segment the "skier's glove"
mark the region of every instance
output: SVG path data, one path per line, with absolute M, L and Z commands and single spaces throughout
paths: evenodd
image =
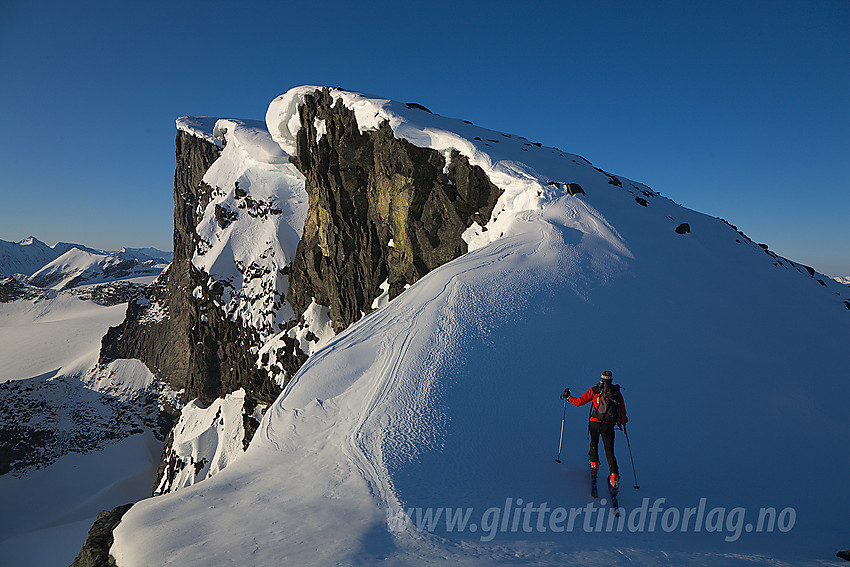
M 570 389 L 568 388 L 566 388 L 561 395 L 560 398 L 565 400 L 569 398 L 570 396 Z

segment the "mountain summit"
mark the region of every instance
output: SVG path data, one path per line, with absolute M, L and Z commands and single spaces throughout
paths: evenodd
M 133 505 L 117 526 L 110 551 L 121 567 L 162 564 L 431 564 L 682 563 L 698 565 L 745 565 L 754 559 L 804 563 L 845 548 L 846 473 L 850 464 L 846 414 L 850 293 L 847 288 L 752 241 L 730 224 L 677 205 L 644 185 L 595 167 L 585 159 L 526 139 L 435 114 L 422 106 L 332 88 L 308 86 L 290 90 L 270 103 L 265 121 L 184 117 L 178 120 L 174 262 L 104 339 L 100 362 L 136 357 L 183 394 L 178 418 L 167 443 L 154 497 Z M 561 465 L 554 462 L 563 388 L 582 391 L 596 382 L 602 369 L 611 369 L 629 404 L 631 446 L 642 489 L 622 465 L 622 524 L 588 494 L 586 417 L 581 410 L 566 413 Z M 620 462 L 627 463 L 624 443 L 618 442 Z M 824 488 L 809 490 L 819 472 Z

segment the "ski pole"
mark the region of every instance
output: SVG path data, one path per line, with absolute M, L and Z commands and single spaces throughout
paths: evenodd
M 634 488 L 639 489 L 640 487 L 637 482 L 635 467 L 631 449 L 628 435 L 626 425 L 623 425 L 623 430 L 625 434 L 630 455 L 630 458 L 633 470 L 633 475 L 635 479 L 635 483 Z
M 558 456 L 555 460 L 557 463 L 561 463 L 560 457 L 562 445 L 564 425 L 566 409 L 566 397 L 564 400 L 564 407 L 561 425 L 561 430 L 559 444 Z

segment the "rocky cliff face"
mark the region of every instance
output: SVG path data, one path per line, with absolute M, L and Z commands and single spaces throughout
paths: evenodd
M 102 362 L 118 358 L 136 358 L 142 360 L 150 370 L 168 379 L 175 389 L 185 389 L 185 396 L 194 394 L 188 387 L 191 380 L 191 364 L 194 348 L 191 339 L 191 329 L 197 325 L 196 309 L 191 296 L 192 282 L 191 259 L 195 249 L 197 237 L 193 236 L 197 218 L 196 208 L 208 197 L 210 189 L 201 182 L 204 173 L 220 154 L 219 148 L 212 143 L 179 131 L 176 140 L 176 163 L 174 189 L 174 257 L 172 263 L 157 281 L 146 290 L 143 301 L 130 302 L 125 320 L 120 326 L 111 328 L 103 339 L 100 358 Z
M 388 282 L 390 300 L 431 270 L 465 253 L 468 247 L 460 236 L 474 222 L 485 225 L 501 192 L 478 167 L 471 166 L 466 158 L 454 151 L 448 156 L 429 148 L 421 148 L 395 137 L 386 121 L 376 130 L 360 133 L 354 112 L 342 104 L 337 104 L 325 88 L 308 97 L 300 110 L 301 129 L 297 138 L 297 155 L 292 160 L 305 176 L 310 208 L 292 270 L 290 291 L 287 297 L 297 313 L 302 313 L 313 300 L 329 307 L 334 330 L 339 332 L 370 310 L 373 300 L 382 293 L 381 284 Z
M 468 251 L 461 234 L 473 223 L 485 226 L 501 193 L 484 172 L 456 151 L 443 153 L 396 138 L 386 122 L 375 130 L 360 132 L 354 111 L 335 103 L 327 88 L 307 97 L 299 110 L 300 127 L 296 155 L 289 158 L 304 177 L 303 190 L 310 203 L 294 259 L 269 262 L 267 250 L 249 264 L 233 260 L 238 281 L 205 272 L 197 259 L 208 253 L 233 225 L 243 222 L 268 222 L 271 216 L 282 214 L 273 197 L 253 194 L 251 187 L 211 187 L 203 178 L 223 152 L 219 143 L 181 130 L 177 134 L 174 194 L 174 261 L 165 273 L 138 298 L 129 304 L 125 321 L 104 336 L 100 362 L 121 358 L 137 358 L 182 394 L 182 404 L 196 399 L 205 407 L 243 388 L 244 394 L 243 446 L 247 447 L 260 415 L 257 410 L 274 401 L 287 381 L 306 360 L 318 339 L 312 313 L 325 313 L 335 334 L 372 310 L 374 300 L 383 294 L 392 299 L 428 272 Z M 174 435 L 168 436 L 155 492 L 168 492 L 183 469 L 205 470 L 213 455 L 182 455 L 176 452 Z M 236 297 L 242 305 L 263 306 L 254 322 L 233 310 Z M 199 227 L 213 221 L 212 237 Z M 281 277 L 287 287 L 279 290 Z
M 228 301 L 241 292 L 230 279 L 216 279 L 192 262 L 215 245 L 198 234 L 206 211 L 212 210 L 220 232 L 246 214 L 255 218 L 282 213 L 273 204 L 259 200 L 235 182 L 229 203 L 221 199 L 227 188 L 212 187 L 203 181 L 207 171 L 222 155 L 222 146 L 206 137 L 181 130 L 177 133 L 174 193 L 174 260 L 159 279 L 128 305 L 125 321 L 102 338 L 101 363 L 121 358 L 136 358 L 181 393 L 181 405 L 193 400 L 191 421 L 177 407 L 171 408 L 179 420 L 166 440 L 154 494 L 159 494 L 185 486 L 198 471 L 209 471 L 216 455 L 201 454 L 196 448 L 184 455 L 177 449 L 176 430 L 196 427 L 204 406 L 218 409 L 210 427 L 244 435 L 239 444 L 246 449 L 265 405 L 270 404 L 315 348 L 318 319 L 328 319 L 333 335 L 368 313 L 379 295 L 391 300 L 428 272 L 468 251 L 461 234 L 475 222 L 484 227 L 501 192 L 480 169 L 457 152 L 443 153 L 396 138 L 387 123 L 375 130 L 360 132 L 354 111 L 336 103 L 325 88 L 307 97 L 298 114 L 301 124 L 296 155 L 289 158 L 304 177 L 304 191 L 310 203 L 294 259 L 274 272 L 266 264 L 237 265 L 243 290 L 258 283 L 269 297 L 249 296 L 251 303 L 268 305 L 266 314 L 279 321 L 275 330 L 265 321 L 251 326 L 228 310 Z M 243 404 L 241 424 L 224 423 L 221 407 L 233 404 L 234 398 Z M 285 298 L 268 281 L 282 276 L 286 281 Z M 88 542 L 80 557 L 90 551 Z
M 221 154 L 221 148 L 209 141 L 179 130 L 176 140 L 176 162 L 174 192 L 174 261 L 157 281 L 146 289 L 144 294 L 129 303 L 125 320 L 120 326 L 111 328 L 103 339 L 100 359 L 101 363 L 120 358 L 135 358 L 143 361 L 150 370 L 164 379 L 176 390 L 181 391 L 181 403 L 196 399 L 207 406 L 228 393 L 244 387 L 247 391 L 246 403 L 248 407 L 246 431 L 253 431 L 253 408 L 259 401 L 270 402 L 279 394 L 281 388 L 256 368 L 257 357 L 250 348 L 258 343 L 255 331 L 227 317 L 221 307 L 222 285 L 209 285 L 209 277 L 196 269 L 191 262 L 200 241 L 195 230 L 214 190 L 202 181 L 204 174 Z M 196 464 L 184 461 L 170 446 L 174 435 L 168 435 L 156 484 L 162 492 L 170 490 L 170 486 L 162 487 L 161 478 L 167 471 Z M 170 409 L 178 418 L 180 406 Z M 205 293 L 192 293 L 202 287 Z
M 130 508 L 133 504 L 127 504 L 115 508 L 110 511 L 103 511 L 98 515 L 97 519 L 90 529 L 86 540 L 80 552 L 70 567 L 114 567 L 116 563 L 113 557 L 108 553 L 113 541 L 113 531 L 120 521 L 122 517 Z
M 244 386 L 259 400 L 272 401 L 281 390 L 263 376 L 259 375 L 255 367 L 256 357 L 248 351 L 257 341 L 252 330 L 230 320 L 221 310 L 222 286 L 208 285 L 209 277 L 196 269 L 191 262 L 200 241 L 195 229 L 201 219 L 202 213 L 210 201 L 213 189 L 202 181 L 204 174 L 221 154 L 221 148 L 206 140 L 179 130 L 176 141 L 176 162 L 174 192 L 174 258 L 171 265 L 155 284 L 149 287 L 144 297 L 129 304 L 126 318 L 121 326 L 112 328 L 102 341 L 101 362 L 119 358 L 139 358 L 153 371 L 168 379 L 172 387 L 183 391 L 182 400 L 187 401 L 197 398 L 206 404 Z M 199 287 L 204 288 L 205 294 L 192 294 Z

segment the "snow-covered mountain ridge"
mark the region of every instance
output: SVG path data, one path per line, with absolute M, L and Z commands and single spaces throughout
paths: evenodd
M 94 252 L 94 250 L 81 245 L 59 242 L 54 245 L 50 246 L 34 237 L 30 236 L 18 242 L 11 242 L 0 239 L 0 275 L 9 276 L 16 274 L 30 275 L 42 267 L 73 248 Z
M 171 261 L 172 254 L 153 248 L 122 248 L 117 251 L 96 250 L 92 248 L 78 244 L 59 242 L 52 246 L 49 246 L 35 237 L 31 236 L 18 242 L 11 242 L 0 240 L 0 276 L 11 276 L 17 274 L 32 276 L 37 272 L 44 269 L 64 255 L 75 250 L 72 256 L 78 257 L 88 254 L 99 256 L 113 257 L 123 261 L 141 265 L 146 263 L 151 266 L 166 264 Z M 112 264 L 118 262 L 113 259 Z M 52 272 L 56 271 L 54 267 Z
M 797 561 L 821 546 L 838 545 L 838 513 L 825 496 L 806 501 L 779 488 L 808 479 L 807 467 L 791 462 L 765 480 L 761 467 L 782 457 L 777 438 L 791 451 L 846 449 L 846 441 L 815 432 L 847 426 L 836 405 L 848 389 L 839 379 L 818 383 L 828 396 L 818 407 L 798 384 L 804 375 L 843 376 L 849 370 L 840 346 L 848 338 L 850 297 L 844 286 L 755 244 L 729 224 L 681 207 L 640 184 L 595 168 L 582 157 L 434 114 L 420 107 L 335 89 L 301 86 L 271 102 L 264 125 L 242 120 L 179 119 L 175 197 L 175 262 L 146 301 L 132 303 L 124 323 L 104 341 L 103 360 L 134 354 L 184 392 L 185 413 L 175 425 L 167 466 L 178 482 L 159 491 L 180 490 L 135 505 L 117 528 L 112 552 L 120 565 L 245 562 L 261 565 L 286 561 L 313 564 L 457 560 L 461 563 L 590 561 L 651 563 L 671 554 L 696 564 L 741 564 L 752 552 Z M 598 375 L 600 367 L 612 367 L 622 379 L 643 445 L 642 476 L 648 495 L 686 504 L 703 496 L 725 504 L 796 506 L 800 522 L 797 534 L 762 534 L 729 547 L 688 533 L 679 540 L 644 534 L 507 534 L 490 545 L 474 533 L 390 531 L 386 510 L 449 505 L 485 510 L 510 498 L 575 506 L 586 504 L 583 449 L 572 448 L 565 467 L 555 468 L 550 458 L 560 390 Z M 217 452 L 241 425 L 245 441 L 257 430 L 246 454 Z M 760 407 L 729 395 L 743 384 L 768 392 Z M 174 365 L 162 346 L 166 342 L 186 348 L 186 365 Z M 717 422 L 717 404 L 729 415 L 747 415 L 747 421 Z M 639 506 L 638 494 L 623 497 L 625 508 Z M 157 306 L 166 318 L 149 317 Z M 585 444 L 574 434 L 571 447 Z
M 59 290 L 91 283 L 99 283 L 144 276 L 156 276 L 166 267 L 167 261 L 150 259 L 142 262 L 133 257 L 127 259 L 117 255 L 91 253 L 75 247 L 44 266 L 26 279 L 27 283 L 38 287 Z

